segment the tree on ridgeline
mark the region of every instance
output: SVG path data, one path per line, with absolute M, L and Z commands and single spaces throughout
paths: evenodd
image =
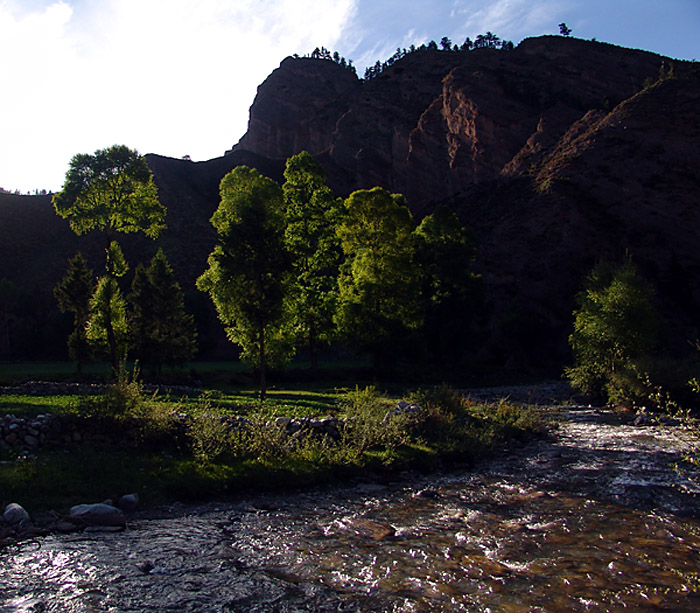
M 54 294 L 61 312 L 65 313 L 69 312 L 73 314 L 74 320 L 74 327 L 68 339 L 68 350 L 70 358 L 75 362 L 78 375 L 82 375 L 82 367 L 91 358 L 91 348 L 86 334 L 88 323 L 90 319 L 90 302 L 94 292 L 95 286 L 93 278 L 93 271 L 88 268 L 88 264 L 82 253 L 78 252 L 70 261 L 66 275 L 54 288 Z
M 563 22 L 558 25 L 560 34 L 561 35 L 565 37 L 571 36 L 570 35 L 572 31 L 571 29 L 567 27 L 566 23 Z
M 210 220 L 216 230 L 218 241 L 208 259 L 208 269 L 197 279 L 197 287 L 210 295 L 229 339 L 242 349 L 241 358 L 258 370 L 261 399 L 266 397 L 268 365 L 284 363 L 291 355 L 293 350 L 287 289 L 291 274 L 291 259 L 285 244 L 284 206 L 282 188 L 276 182 L 245 166 L 239 166 L 225 176 L 220 183 L 221 202 Z
M 78 154 L 72 158 L 62 191 L 53 196 L 53 205 L 58 215 L 69 220 L 71 229 L 78 235 L 94 230 L 102 232 L 105 240 L 106 261 L 104 277 L 99 281 L 92 303 L 94 309 L 117 309 L 100 313 L 93 310 L 92 315 L 95 319 L 88 327 L 88 339 L 105 339 L 108 347 L 109 357 L 114 373 L 119 369 L 120 353 L 125 353 L 117 337 L 122 335 L 115 327 L 119 322 L 121 305 L 124 301 L 117 279 L 125 274 L 128 268 L 115 237 L 119 234 L 142 232 L 150 238 L 155 239 L 164 227 L 165 207 L 159 202 L 152 174 L 144 158 L 135 151 L 120 144 L 98 151 L 93 154 Z
M 141 264 L 136 269 L 129 298 L 132 307 L 130 321 L 130 332 L 132 352 L 134 356 L 160 376 L 163 365 L 181 365 L 193 357 L 196 352 L 196 332 L 193 317 L 185 312 L 182 292 L 163 251 L 159 249 L 147 267 Z
M 284 175 L 285 181 L 282 187 L 285 206 L 285 242 L 291 258 L 293 274 L 293 297 L 290 303 L 296 335 L 304 340 L 309 349 L 312 370 L 316 370 L 319 343 L 327 343 L 332 339 L 334 330 L 333 316 L 335 311 L 337 298 L 337 277 L 341 253 L 336 227 L 341 202 L 328 187 L 325 172 L 318 162 L 306 151 L 288 158 Z
M 370 190 L 359 190 L 352 193 L 345 202 L 345 210 L 337 229 L 345 259 L 340 268 L 339 285 L 339 304 L 335 319 L 341 333 L 360 349 L 372 352 L 376 368 L 391 351 L 391 342 L 405 337 L 421 325 L 419 277 L 413 259 L 414 253 L 412 235 L 414 223 L 403 196 L 376 187 Z

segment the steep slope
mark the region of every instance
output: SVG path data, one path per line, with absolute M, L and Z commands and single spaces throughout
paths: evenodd
M 251 109 L 248 132 L 232 151 L 246 149 L 267 157 L 284 159 L 305 149 L 321 157 L 328 169 L 334 188 L 341 193 L 377 185 L 406 194 L 410 205 L 417 211 L 484 180 L 500 175 L 521 175 L 566 132 L 570 125 L 591 109 L 608 108 L 638 92 L 646 78 L 656 76 L 665 60 L 655 54 L 563 37 L 542 37 L 525 40 L 511 52 L 485 48 L 470 51 L 452 52 L 424 49 L 411 53 L 386 68 L 378 77 L 360 83 L 350 72 L 329 61 L 287 58 L 261 85 Z
M 697 196 L 700 191 L 700 116 L 693 110 L 700 107 L 700 80 L 663 80 L 617 106 L 610 113 L 592 112 L 573 125 L 530 178 L 503 179 L 488 192 L 474 191 L 449 201 L 480 233 L 479 266 L 489 284 L 489 292 L 496 309 L 489 349 L 516 360 L 532 360 L 525 347 L 542 348 L 542 359 L 564 360 L 573 299 L 583 277 L 601 257 L 619 261 L 626 250 L 630 253 L 642 274 L 656 285 L 659 304 L 667 319 L 666 342 L 678 351 L 688 347 L 687 341 L 697 338 L 700 297 L 700 255 L 696 247 L 700 229 L 700 211 Z M 519 349 L 513 341 L 520 335 Z

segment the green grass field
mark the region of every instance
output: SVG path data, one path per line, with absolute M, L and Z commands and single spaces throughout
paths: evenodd
M 78 502 L 93 502 L 137 491 L 146 505 L 177 499 L 199 500 L 225 497 L 246 488 L 265 489 L 294 488 L 362 475 L 395 472 L 409 468 L 434 469 L 446 461 L 475 461 L 509 438 L 534 435 L 541 426 L 530 409 L 503 404 L 495 405 L 473 404 L 445 386 L 420 390 L 392 387 L 388 389 L 327 382 L 310 384 L 296 383 L 271 389 L 266 400 L 260 401 L 255 387 L 218 381 L 198 390 L 156 391 L 126 377 L 102 394 L 89 396 L 82 394 L 38 396 L 0 393 L 0 415 L 29 416 L 51 412 L 98 433 L 98 437 L 57 449 L 43 448 L 25 458 L 7 450 L 0 452 L 0 506 L 16 501 L 30 510 L 53 509 L 61 512 Z M 273 422 L 275 417 L 321 417 L 331 415 L 346 418 L 339 438 L 331 439 L 306 433 L 291 437 Z M 57 362 L 37 365 L 2 365 L 0 376 L 25 380 L 69 372 L 69 366 Z M 418 416 L 401 415 L 388 421 L 383 418 L 399 399 L 417 400 L 423 408 Z M 247 415 L 250 425 L 232 432 L 216 416 Z M 229 372 L 229 364 L 210 364 L 201 368 L 210 373 Z

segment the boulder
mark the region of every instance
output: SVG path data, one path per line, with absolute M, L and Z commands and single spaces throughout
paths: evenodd
M 123 511 L 129 513 L 135 511 L 139 503 L 140 499 L 138 493 L 133 493 L 121 496 L 117 503 L 117 507 Z
M 18 526 L 30 522 L 30 517 L 27 511 L 23 507 L 16 503 L 10 503 L 5 508 L 3 515 L 3 519 L 9 524 L 13 526 Z
M 70 521 L 87 525 L 123 527 L 126 523 L 125 516 L 121 509 L 105 503 L 99 503 L 95 504 L 83 504 L 77 505 L 71 508 L 69 514 Z

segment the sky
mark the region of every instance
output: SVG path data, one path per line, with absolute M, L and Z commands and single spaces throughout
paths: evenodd
M 72 156 L 122 143 L 137 151 L 200 161 L 222 156 L 246 132 L 249 110 L 259 85 L 289 54 L 305 54 L 322 45 L 353 61 L 361 77 L 365 67 L 392 55 L 396 49 L 448 37 L 457 44 L 488 31 L 517 44 L 526 37 L 559 33 L 558 23 L 565 22 L 576 37 L 647 50 L 680 59 L 700 59 L 700 0 L 324 0 L 37 0 L 0 0 L 0 187 L 11 191 L 60 190 Z

